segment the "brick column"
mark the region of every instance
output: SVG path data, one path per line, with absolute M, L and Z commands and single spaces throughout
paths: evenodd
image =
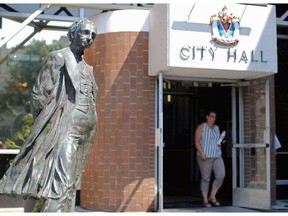
M 155 178 L 155 78 L 148 76 L 148 39 L 149 33 L 145 32 L 118 32 L 98 35 L 94 44 L 85 55 L 85 58 L 89 64 L 93 65 L 95 78 L 99 88 L 97 100 L 98 125 L 97 132 L 92 151 L 82 177 L 81 192 L 81 207 L 89 209 L 105 211 L 152 211 L 154 207 Z

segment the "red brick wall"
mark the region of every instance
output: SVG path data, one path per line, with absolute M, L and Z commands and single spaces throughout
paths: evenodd
M 134 32 L 124 32 L 122 33 L 110 33 L 98 35 L 93 45 L 85 54 L 86 61 L 94 67 L 94 75 L 99 88 L 97 100 L 98 125 L 94 146 L 83 174 L 81 188 L 81 207 L 94 210 L 117 211 L 150 211 L 154 209 L 155 177 L 155 78 L 148 76 L 148 41 L 149 33 L 145 32 L 138 33 Z
M 265 107 L 265 81 L 264 84 L 256 85 L 252 85 L 244 88 L 244 95 L 243 93 L 244 101 L 244 125 L 245 129 L 244 136 L 244 143 L 264 143 L 264 132 L 266 127 L 265 120 L 265 116 L 266 112 Z M 245 187 L 260 188 L 265 189 L 266 187 L 265 181 L 263 182 L 266 178 L 266 163 L 262 162 L 266 160 L 265 153 L 266 149 L 262 148 L 258 148 L 254 152 L 249 149 L 245 149 Z

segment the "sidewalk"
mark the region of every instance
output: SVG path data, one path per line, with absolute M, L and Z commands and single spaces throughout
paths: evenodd
M 177 208 L 170 206 L 172 207 L 166 206 L 168 207 L 164 208 L 163 213 L 173 213 L 177 212 L 181 213 L 196 212 L 215 212 L 213 213 L 222 212 L 255 212 L 253 213 L 260 212 L 271 212 L 275 213 L 279 212 L 288 212 L 288 200 L 278 200 L 276 204 L 277 205 L 272 206 L 272 210 L 263 210 L 251 209 L 234 206 L 224 206 L 207 208 L 199 206 L 188 206 L 190 205 L 184 203 L 180 206 L 177 206 Z M 24 208 L 19 207 L 21 208 L 0 208 L 0 215 L 4 213 L 24 213 Z M 96 211 L 84 209 L 79 206 L 75 206 L 75 213 L 92 213 L 90 212 L 99 213 L 113 213 L 111 212 Z
M 169 206 L 165 207 L 163 211 L 164 213 L 173 212 L 173 213 L 178 212 L 180 213 L 185 212 L 220 212 L 240 212 L 238 213 L 245 212 L 280 212 L 288 212 L 288 200 L 278 200 L 271 210 L 263 210 L 251 209 L 234 206 L 223 206 L 217 207 L 205 208 L 201 206 L 190 206 L 186 204 L 184 202 L 182 206 L 177 206 L 177 208 L 169 208 Z M 75 208 L 75 212 L 94 212 L 89 210 L 81 208 L 80 206 L 76 206 Z

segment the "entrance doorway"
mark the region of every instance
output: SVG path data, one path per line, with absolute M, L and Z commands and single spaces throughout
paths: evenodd
M 164 208 L 175 208 L 183 206 L 195 207 L 202 206 L 202 200 L 200 188 L 200 182 L 201 178 L 196 160 L 196 149 L 194 143 L 194 132 L 198 124 L 205 122 L 205 113 L 209 110 L 214 110 L 217 114 L 217 118 L 216 123 L 219 127 L 221 131 L 226 130 L 226 142 L 222 149 L 222 155 L 224 160 L 226 171 L 226 176 L 222 187 L 219 191 L 218 196 L 223 205 L 232 205 L 232 137 L 232 126 L 231 121 L 232 117 L 231 110 L 231 87 L 224 87 L 219 83 L 198 82 L 190 81 L 185 81 L 165 80 L 163 83 L 163 141 L 165 146 L 163 151 L 163 180 Z
M 276 135 L 279 140 L 281 147 L 277 149 L 276 154 L 276 185 L 277 189 L 276 194 L 278 200 L 283 199 L 288 199 L 288 176 L 286 164 L 288 160 L 288 136 L 287 138 L 288 122 L 288 88 L 287 83 L 288 79 L 288 75 L 286 71 L 288 66 L 288 63 L 286 59 L 287 55 L 287 51 L 286 47 L 288 46 L 288 39 L 284 40 L 278 40 L 278 72 L 275 76 L 275 106 L 276 112 L 275 110 L 276 120 Z

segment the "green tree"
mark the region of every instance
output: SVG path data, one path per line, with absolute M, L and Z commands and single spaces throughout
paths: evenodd
M 23 111 L 27 105 L 29 101 L 32 88 L 34 84 L 39 71 L 48 53 L 54 50 L 60 49 L 68 45 L 64 41 L 58 40 L 53 40 L 52 44 L 47 44 L 45 40 L 37 40 L 33 39 L 31 43 L 24 48 L 22 53 L 18 54 L 19 58 L 15 60 L 9 62 L 8 70 L 9 78 L 6 82 L 5 89 L 0 92 L 0 121 L 3 121 L 7 115 L 11 114 L 15 116 L 18 114 L 15 108 L 23 107 Z M 7 129 L 2 129 L 6 126 L 2 126 L 0 129 L 0 139 L 7 137 Z M 14 132 L 11 136 L 12 141 L 15 140 L 15 135 L 16 131 L 12 131 Z M 18 139 L 17 145 L 21 145 L 21 143 Z M 1 134 L 1 130 L 3 133 L 5 130 L 5 135 Z M 20 138 L 21 140 L 21 135 L 17 134 L 19 135 L 17 139 Z
M 45 40 L 40 41 L 38 40 L 34 40 L 25 48 L 25 52 L 20 55 L 26 57 L 25 60 L 20 60 L 13 62 L 9 65 L 9 71 L 10 77 L 7 81 L 7 85 L 5 90 L 3 93 L 6 98 L 6 104 L 3 108 L 10 106 L 21 106 L 25 104 L 29 99 L 30 94 L 36 78 L 41 67 L 48 53 L 54 50 L 62 48 L 66 45 L 63 41 L 54 40 L 51 44 L 47 45 Z
M 15 131 L 15 133 L 13 133 L 12 137 L 9 138 L 4 141 L 4 147 L 10 149 L 16 149 L 20 148 L 20 147 L 28 136 L 29 136 L 31 129 L 33 125 L 33 117 L 31 113 L 21 114 L 19 115 L 19 119 L 17 119 L 17 123 L 21 125 L 20 126 L 19 130 Z

